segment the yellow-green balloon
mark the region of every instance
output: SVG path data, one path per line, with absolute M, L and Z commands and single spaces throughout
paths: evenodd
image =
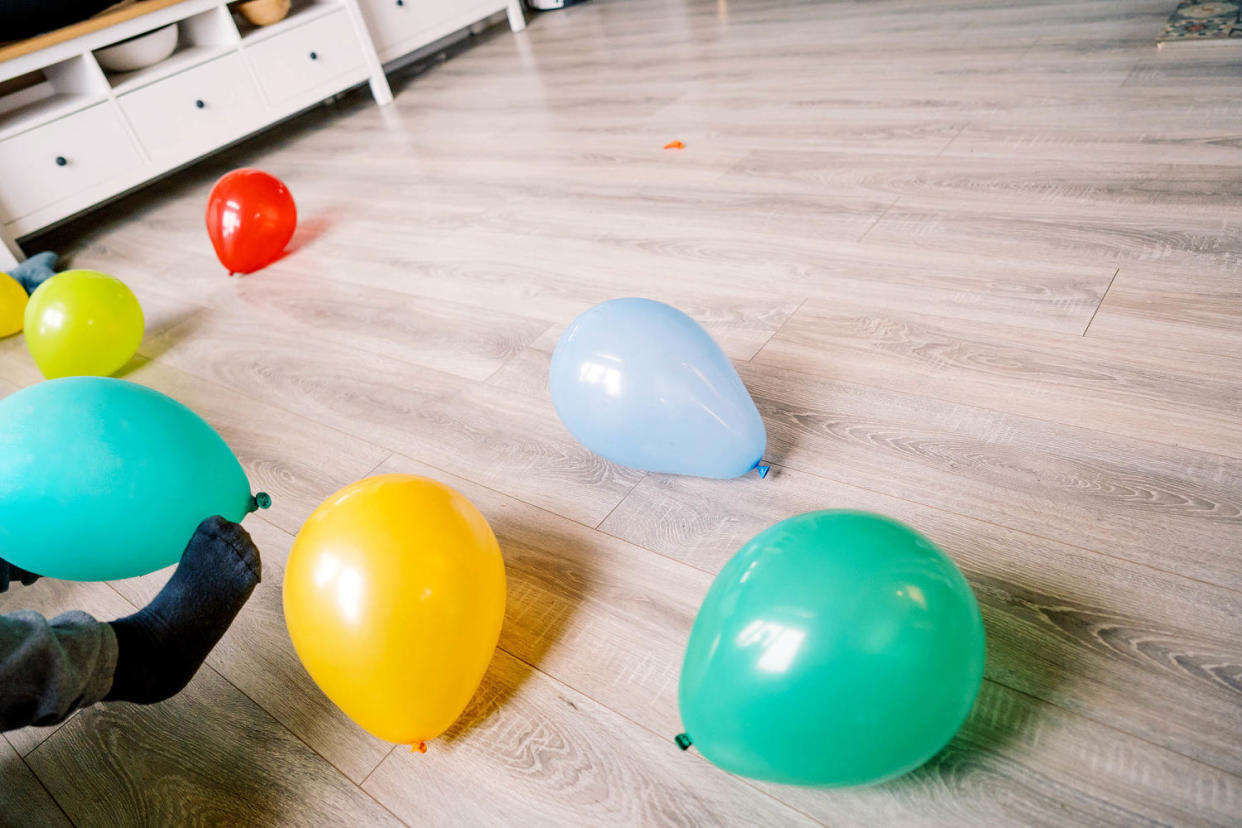
M 123 367 L 135 354 L 143 337 L 144 319 L 140 305 L 131 290 L 116 278 L 92 270 L 71 270 L 57 274 L 42 284 L 31 296 L 25 310 L 24 325 L 27 347 L 43 375 L 49 379 L 79 375 L 108 376 Z

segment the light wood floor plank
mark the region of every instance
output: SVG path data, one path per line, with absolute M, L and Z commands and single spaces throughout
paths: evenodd
M 670 740 L 653 735 L 592 700 L 552 680 L 504 652 L 498 650 L 481 687 L 463 716 L 425 755 L 395 750 L 363 785 L 366 790 L 411 824 L 464 825 L 524 824 L 577 825 L 808 825 L 809 819 L 695 757 L 682 754 Z M 538 780 L 538 794 L 531 795 L 531 779 Z
M 863 306 L 811 299 L 802 307 L 751 362 L 900 391 L 915 390 L 950 401 L 1127 436 L 1137 441 L 1162 443 L 1237 458 L 1242 457 L 1242 391 L 1234 377 L 1242 373 L 1242 354 L 1226 357 L 1197 356 L 1192 361 L 1164 350 L 1120 348 L 1109 342 L 1061 334 L 1046 334 Z
M 989 204 L 958 205 L 942 199 L 903 197 L 873 227 L 865 238 L 874 243 L 927 246 L 957 252 L 973 250 L 980 254 L 1009 255 L 1016 254 L 1059 261 L 1099 264 L 1164 264 L 1217 274 L 1237 274 L 1242 256 L 1242 208 L 1235 207 L 1200 216 L 1177 212 L 1171 215 L 1145 208 L 1118 209 L 1104 213 L 1081 208 L 1072 213 L 1059 206 L 1032 202 L 1021 204 L 998 199 Z
M 1127 736 L 986 680 L 973 712 L 950 745 L 920 769 L 890 784 L 837 792 L 797 788 L 774 789 L 785 801 L 829 825 L 871 825 L 896 822 L 930 826 L 974 824 L 1025 826 L 1104 825 L 1124 826 L 1195 825 L 1228 826 L 1235 823 L 1242 793 L 1239 777 L 1198 763 L 1137 738 Z
M 1235 276 L 1213 276 L 1206 273 L 1124 266 L 1117 275 L 1086 332 L 1089 337 L 1107 339 L 1138 348 L 1148 347 L 1149 343 L 1158 342 L 1164 347 L 1189 350 L 1234 357 L 1242 357 L 1242 280 Z M 1188 353 L 1175 358 L 1183 365 L 1194 365 L 1198 358 Z
M 81 712 L 26 758 L 28 762 L 75 824 L 98 826 L 166 825 L 281 825 L 329 826 L 350 825 L 400 826 L 400 822 L 209 667 L 204 668 L 183 692 L 164 704 L 149 706 L 123 704 L 103 705 Z
M 649 474 L 599 528 L 603 531 L 715 574 L 747 540 L 774 522 L 795 514 L 824 508 L 865 510 L 893 516 L 928 535 L 964 569 L 982 605 L 989 642 L 987 675 L 995 681 L 1227 771 L 1242 772 L 1242 749 L 1233 735 L 1242 716 L 1242 689 L 1235 678 L 1242 660 L 1242 647 L 1232 632 L 1242 611 L 1242 595 L 966 517 L 777 466 L 766 480 L 714 481 Z M 1179 698 L 1178 716 L 1168 716 L 1161 700 Z
M 1238 461 L 1148 442 L 1139 454 L 1133 441 L 1108 434 L 946 402 L 913 393 L 824 380 L 803 373 L 743 367 L 743 378 L 756 396 L 768 426 L 770 459 L 801 469 L 1068 543 L 1237 589 L 1242 575 L 1238 557 Z
M 186 694 L 164 706 L 91 708 L 57 729 L 17 731 L 0 742 L 0 771 L 22 791 L 32 790 L 10 743 L 76 824 L 604 824 L 1231 825 L 1241 812 L 1242 460 L 1238 453 L 1242 368 L 1239 44 L 1155 49 L 1173 0 L 598 0 L 531 20 L 518 37 L 498 28 L 391 78 L 398 99 L 383 109 L 358 90 L 26 243 L 125 279 L 145 306 L 148 336 L 126 376 L 183 399 L 219 429 L 274 507 L 245 521 L 264 553 L 265 581 Z M 891 784 L 845 792 L 752 785 L 675 749 L 677 677 L 686 634 L 713 573 L 755 531 L 801 510 L 836 506 L 876 509 L 923 529 L 961 564 L 981 600 L 989 637 L 988 680 L 961 734 L 925 768 Z M 280 613 L 280 576 L 293 534 L 324 496 L 375 469 L 426 473 L 463 490 L 494 525 L 509 567 L 509 597 L 500 650 L 468 715 L 425 756 L 396 751 L 361 731 L 317 690 L 294 655 Z M 775 472 L 768 478 L 705 482 L 614 467 L 579 446 L 555 417 L 546 365 L 561 330 L 591 304 L 624 295 L 652 296 L 687 310 L 724 346 L 765 415 Z M 263 167 L 288 182 L 299 205 L 300 228 L 285 258 L 253 276 L 228 279 L 206 243 L 202 208 L 214 180 L 238 166 Z M 41 584 L 0 596 L 0 608 L 86 609 L 108 619 L 150 599 L 168 574 L 112 584 Z M 39 380 L 21 336 L 0 340 L 0 396 Z
M 152 343 L 164 361 L 273 405 L 292 410 L 344 432 L 423 459 L 443 468 L 592 524 L 602 519 L 641 476 L 637 473 L 608 463 L 577 444 L 557 423 L 555 413 L 529 399 L 401 361 L 344 347 L 318 349 L 314 363 L 305 361 L 307 330 L 267 324 L 241 307 L 208 311 Z M 495 411 L 504 411 L 504 418 L 493 417 Z
M 15 750 L 5 740 L 0 740 L 0 811 L 4 816 L 5 824 L 17 828 L 67 828 L 72 825 Z

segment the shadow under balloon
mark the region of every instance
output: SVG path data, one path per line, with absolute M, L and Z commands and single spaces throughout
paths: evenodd
M 1039 584 L 1003 579 L 963 569 L 978 599 L 983 617 L 987 648 L 985 677 L 974 706 L 954 738 L 924 765 L 901 777 L 875 787 L 902 797 L 942 790 L 951 795 L 954 790 L 983 784 L 1017 790 L 1041 784 L 1034 779 L 1035 770 L 1020 759 L 1037 749 L 1048 716 L 1073 716 L 1074 703 L 1064 703 L 1076 694 L 1073 682 L 1094 682 L 1100 667 L 1092 653 L 1067 641 L 1075 629 L 1086 629 L 1088 616 L 1098 619 L 1102 613 L 1121 621 L 1122 616 L 1058 589 L 1049 590 Z
M 190 341 L 201 326 L 206 308 L 196 306 L 178 314 L 167 322 L 156 335 L 143 341 L 134 357 L 113 376 L 124 377 L 138 369 L 147 362 L 159 358 L 182 342 Z
M 286 248 L 276 261 L 280 261 L 311 245 L 340 223 L 341 219 L 345 214 L 345 207 L 341 205 L 334 205 L 313 215 L 299 220 L 293 236 Z
M 798 442 L 798 428 L 783 428 L 783 420 L 797 416 L 790 412 L 786 406 L 759 396 L 752 387 L 753 382 L 746 382 L 747 388 L 764 423 L 767 436 L 767 444 L 760 464 L 772 466 L 769 475 L 780 475 L 780 467 L 787 465 L 787 461 L 796 453 Z
M 562 533 L 544 523 L 535 526 L 520 515 L 512 516 L 501 513 L 488 516 L 506 561 L 507 593 L 505 617 L 498 648 L 478 689 L 463 713 L 440 739 L 447 743 L 453 743 L 486 724 L 503 709 L 544 661 L 549 651 L 565 638 L 580 607 L 591 595 L 597 577 L 596 554 L 588 543 L 582 543 L 587 531 L 571 535 Z

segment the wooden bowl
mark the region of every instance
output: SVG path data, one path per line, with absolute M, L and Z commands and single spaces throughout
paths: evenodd
M 277 22 L 285 18 L 290 10 L 292 0 L 247 0 L 235 5 L 234 9 L 241 13 L 244 19 L 251 24 L 257 26 L 266 26 Z

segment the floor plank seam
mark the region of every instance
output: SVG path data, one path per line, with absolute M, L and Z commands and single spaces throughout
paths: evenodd
M 760 347 L 755 352 L 751 357 L 743 361 L 750 363 L 763 352 L 764 349 L 773 341 L 805 305 L 809 301 L 810 297 L 804 297 L 799 303 L 796 309 L 786 317 L 772 334 L 768 336 Z
M 375 474 L 376 470 L 383 466 L 394 458 L 398 456 L 397 452 L 390 450 L 390 454 L 374 466 L 358 479 L 361 480 L 367 478 Z M 297 533 L 292 533 L 296 537 Z
M 371 777 L 390 756 L 391 756 L 398 746 L 394 744 L 389 748 L 375 765 L 357 785 L 366 793 L 364 786 Z
M 1092 323 L 1106 299 L 1120 271 L 1120 266 L 1115 271 L 1091 316 L 1081 335 L 1084 337 L 1086 336 Z
M 45 792 L 50 800 L 64 816 L 66 820 L 70 825 L 76 826 L 80 825 L 70 817 L 61 804 L 27 760 L 25 755 L 19 755 L 19 759 L 27 769 L 35 780 Z M 30 753 L 34 753 L 33 749 Z
M 944 156 L 944 155 L 956 141 L 969 127 L 973 125 L 974 121 L 967 121 L 957 131 L 943 147 L 937 152 L 936 157 L 939 158 Z
M 23 759 L 36 751 L 53 736 L 66 724 L 79 714 L 76 709 L 72 714 L 56 725 L 48 728 L 48 732 L 38 742 L 23 753 L 10 743 L 14 750 Z
M 1036 37 L 1032 43 L 1023 51 L 1017 62 L 1022 63 L 1030 53 L 1040 42 L 1044 37 L 1041 35 Z
M 1138 70 L 1144 59 L 1141 55 L 1140 57 L 1136 58 L 1135 62 L 1118 88 L 1125 88 L 1130 86 L 1131 81 Z
M 517 350 L 504 359 L 496 368 L 487 374 L 487 376 L 477 381 L 481 384 L 488 385 L 492 379 L 498 375 L 516 359 L 527 349 L 531 347 L 530 343 L 536 342 L 550 331 L 556 327 L 556 323 L 551 323 L 537 336 L 533 338 L 521 348 Z
M 633 493 L 637 488 L 647 477 L 650 473 L 645 471 L 640 475 L 638 479 L 599 522 L 592 528 L 598 530 L 601 525 L 609 519 L 612 515 Z
M 861 243 L 865 238 L 879 223 L 894 205 L 900 200 L 901 196 L 898 196 L 886 207 L 864 231 L 859 238 L 855 240 L 855 243 Z

